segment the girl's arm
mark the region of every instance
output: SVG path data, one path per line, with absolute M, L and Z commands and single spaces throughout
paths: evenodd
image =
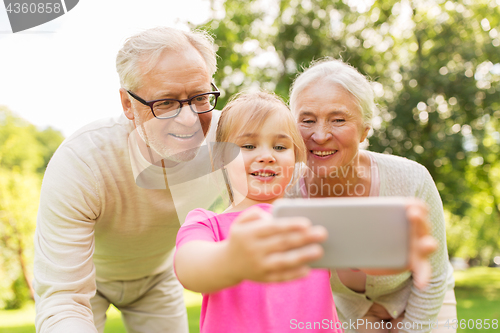
M 322 255 L 322 249 L 318 243 L 326 239 L 327 233 L 325 229 L 319 226 L 312 226 L 309 220 L 301 218 L 273 219 L 271 215 L 255 207 L 243 213 L 232 224 L 228 238 L 220 242 L 199 241 L 192 241 L 185 244 L 178 249 L 175 256 L 175 268 L 178 279 L 186 288 L 197 292 L 206 293 L 215 292 L 235 285 L 245 280 L 264 282 L 276 282 L 290 280 L 306 276 L 310 269 L 307 265 L 308 262 L 319 259 Z

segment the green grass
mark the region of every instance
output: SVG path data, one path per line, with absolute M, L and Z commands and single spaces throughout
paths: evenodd
M 33 323 L 35 316 L 35 310 L 34 303 L 30 303 L 23 308 L 19 310 L 0 310 L 0 333 L 35 333 L 35 328 Z
M 0 333 L 35 333 L 34 319 L 35 317 L 35 308 L 34 303 L 30 303 L 21 309 L 17 310 L 0 310 Z M 187 309 L 188 315 L 190 333 L 199 333 L 199 321 L 201 306 L 202 295 L 185 290 L 184 297 Z M 119 310 L 112 306 L 107 310 L 107 319 L 105 329 L 105 333 L 127 333 L 122 322 Z
M 108 317 L 105 328 L 105 333 L 127 333 L 122 322 L 119 311 L 113 307 L 107 312 Z M 193 305 L 191 306 L 187 306 L 188 317 L 189 323 L 189 329 L 190 333 L 199 333 L 199 322 L 200 312 L 201 308 L 200 305 Z M 1 330 L 0 328 L 0 333 L 4 333 Z M 34 331 L 25 331 L 28 332 L 35 332 Z
M 493 319 L 498 319 L 500 324 L 500 269 L 496 268 L 476 267 L 465 271 L 459 272 L 455 272 L 458 321 L 463 320 L 464 323 L 472 326 L 472 322 L 468 322 L 469 318 L 476 320 L 481 319 L 484 324 L 484 319 L 490 319 L 490 324 Z M 34 303 L 30 303 L 22 309 L 16 310 L 0 311 L 0 333 L 35 333 L 35 329 L 33 323 L 35 315 Z M 188 314 L 190 333 L 199 333 L 199 323 L 201 295 L 186 291 L 184 296 Z M 105 333 L 126 333 L 118 310 L 111 306 L 107 313 L 108 319 L 105 328 Z M 489 332 L 498 332 L 500 329 L 495 330 L 491 328 L 489 330 L 475 328 L 471 329 L 467 328 L 463 329 L 458 328 L 458 333 Z
M 455 290 L 457 301 L 457 314 L 459 322 L 463 321 L 463 327 L 468 323 L 473 329 L 466 328 L 464 329 L 459 328 L 457 332 L 500 332 L 500 327 L 495 330 L 491 328 L 487 331 L 484 327 L 478 330 L 469 319 L 482 320 L 483 324 L 485 319 L 490 319 L 490 324 L 493 319 L 497 319 L 500 326 L 500 268 L 475 267 L 465 271 L 455 272 L 456 285 Z

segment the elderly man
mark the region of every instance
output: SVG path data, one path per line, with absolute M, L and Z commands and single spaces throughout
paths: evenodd
M 213 136 L 218 114 L 213 112 L 218 94 L 211 83 L 216 67 L 216 58 L 211 37 L 202 33 L 184 32 L 169 28 L 154 28 L 129 38 L 117 55 L 117 68 L 121 85 L 120 94 L 124 115 L 119 117 L 96 122 L 86 126 L 67 139 L 56 152 L 47 169 L 42 188 L 35 240 L 35 282 L 37 314 L 36 321 L 37 332 L 103 332 L 107 313 L 110 302 L 121 310 L 128 332 L 188 332 L 182 288 L 176 279 L 172 267 L 172 255 L 176 234 L 180 224 L 167 183 L 167 177 L 160 189 L 137 185 L 137 165 L 148 165 L 158 169 L 168 169 L 170 174 L 179 176 L 188 171 L 180 166 L 186 161 L 193 163 L 204 160 L 206 152 L 198 149 L 207 136 Z M 214 202 L 215 196 L 205 198 L 207 203 Z

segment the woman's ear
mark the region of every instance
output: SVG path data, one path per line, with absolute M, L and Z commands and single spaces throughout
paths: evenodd
M 369 125 L 365 125 L 365 126 L 360 142 L 363 142 L 367 137 L 371 128 Z

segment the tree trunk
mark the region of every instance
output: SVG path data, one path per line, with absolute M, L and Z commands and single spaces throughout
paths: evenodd
M 29 277 L 27 266 L 25 262 L 24 255 L 24 247 L 20 233 L 15 222 L 12 218 L 8 218 L 9 222 L 5 221 L 12 229 L 14 234 L 17 239 L 17 248 L 16 250 L 23 277 L 28 288 L 30 293 L 30 298 L 34 301 L 34 291 L 31 280 L 30 275 Z
M 24 279 L 29 290 L 31 299 L 34 300 L 34 291 L 30 276 L 29 276 L 27 268 L 25 263 L 24 256 L 24 247 L 20 238 L 18 236 L 18 257 L 20 265 L 23 275 Z

